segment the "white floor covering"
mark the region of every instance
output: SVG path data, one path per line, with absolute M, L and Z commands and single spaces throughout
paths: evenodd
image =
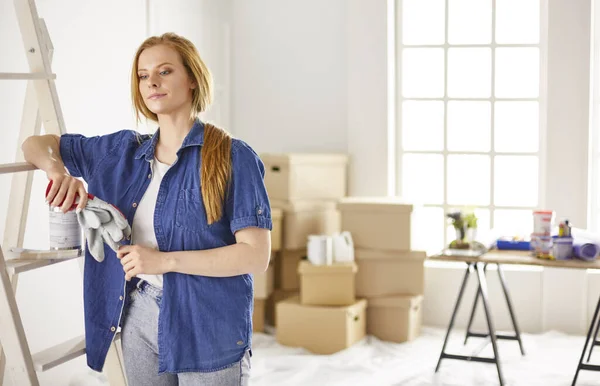
M 254 339 L 251 386 L 289 385 L 393 385 L 419 386 L 432 385 L 495 385 L 499 384 L 495 365 L 444 359 L 438 374 L 434 372 L 444 338 L 445 331 L 441 329 L 425 328 L 419 338 L 409 343 L 397 344 L 381 341 L 373 337 L 368 337 L 348 349 L 329 356 L 311 355 L 302 349 L 280 346 L 270 334 L 255 334 Z M 527 334 L 523 336 L 527 356 L 521 357 L 517 341 L 499 341 L 499 351 L 506 385 L 540 386 L 571 385 L 583 346 L 585 337 L 567 335 L 555 332 L 549 332 L 544 334 Z M 447 352 L 455 354 L 468 354 L 485 342 L 482 338 L 470 338 L 467 346 L 463 346 L 464 335 L 460 330 L 451 335 Z M 600 372 L 581 371 L 576 385 L 600 385 Z M 596 346 L 591 363 L 600 364 L 600 346 Z M 492 356 L 492 349 L 489 343 L 480 355 Z
M 440 386 L 499 385 L 495 364 L 468 362 L 445 359 L 438 374 L 434 372 L 444 338 L 445 330 L 437 328 L 424 328 L 420 337 L 414 341 L 402 344 L 384 342 L 372 337 L 368 337 L 346 350 L 327 356 L 314 355 L 301 348 L 286 347 L 278 344 L 272 335 L 258 333 L 254 334 L 251 386 L 342 386 L 357 385 L 380 386 L 392 385 L 415 386 L 436 385 Z M 522 358 L 516 341 L 499 341 L 499 351 L 506 385 L 533 386 L 558 386 L 571 385 L 584 342 L 585 337 L 568 335 L 556 332 L 549 332 L 542 334 L 523 334 L 526 353 Z M 467 346 L 463 346 L 464 333 L 457 329 L 451 336 L 447 352 L 454 354 L 469 354 L 485 340 L 471 337 Z M 80 385 L 106 385 L 104 379 L 99 379 L 99 374 L 88 374 L 70 375 L 70 382 L 59 382 L 56 376 L 41 384 Z M 600 386 L 600 372 L 580 371 L 577 386 Z M 600 346 L 596 346 L 592 360 L 593 364 L 600 364 Z M 489 343 L 479 355 L 491 357 L 492 351 Z

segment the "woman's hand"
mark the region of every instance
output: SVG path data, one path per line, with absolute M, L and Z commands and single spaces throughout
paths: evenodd
M 120 247 L 117 253 L 117 256 L 121 261 L 125 275 L 126 280 L 128 281 L 140 274 L 152 274 L 157 275 L 169 272 L 168 267 L 168 261 L 164 253 L 152 248 L 136 245 L 128 245 Z
M 53 207 L 60 206 L 61 211 L 65 213 L 70 210 L 78 195 L 79 199 L 77 209 L 78 212 L 86 207 L 88 197 L 83 182 L 68 174 L 64 169 L 60 170 L 55 170 L 47 171 L 47 178 L 52 181 L 52 185 L 46 197 L 46 202 Z

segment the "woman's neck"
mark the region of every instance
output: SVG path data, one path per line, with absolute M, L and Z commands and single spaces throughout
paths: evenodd
M 175 161 L 177 152 L 181 147 L 184 140 L 191 130 L 194 123 L 194 120 L 190 118 L 190 114 L 167 115 L 158 116 L 158 122 L 160 129 L 160 136 L 156 146 L 155 155 L 160 162 L 171 164 Z

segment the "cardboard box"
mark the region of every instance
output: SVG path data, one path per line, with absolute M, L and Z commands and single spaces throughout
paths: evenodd
M 254 332 L 264 332 L 265 314 L 265 305 L 266 299 L 258 299 L 254 298 L 254 308 L 252 317 L 253 329 Z
M 295 250 L 307 247 L 308 236 L 312 234 L 332 234 L 340 232 L 340 214 L 336 207 L 336 201 L 319 201 L 315 200 L 311 201 L 303 200 L 285 201 L 271 200 L 271 207 L 283 210 L 283 227 L 282 248 L 288 250 Z
M 301 261 L 298 268 L 298 272 L 300 276 L 300 296 L 301 304 L 306 305 L 339 306 L 344 306 L 356 303 L 355 294 L 355 275 L 357 270 L 357 266 L 354 262 L 344 263 L 335 263 L 331 265 L 314 265 L 308 261 Z
M 367 330 L 369 335 L 372 335 L 382 340 L 400 343 L 412 340 L 420 335 L 422 320 L 422 295 L 412 296 L 395 295 L 390 297 L 372 298 L 368 300 L 367 317 Z
M 400 294 L 405 294 L 420 295 L 424 293 L 424 280 L 425 275 L 424 262 L 426 258 L 426 253 L 422 251 L 399 252 L 361 249 L 355 249 L 355 261 L 358 266 L 358 271 L 356 275 L 356 296 L 369 298 Z
M 271 296 L 267 299 L 265 307 L 265 322 L 269 325 L 276 327 L 277 325 L 275 315 L 276 317 L 276 306 L 279 302 L 292 297 L 299 296 L 298 290 L 287 291 L 279 289 L 275 289 Z
M 283 217 L 283 212 L 281 209 L 272 207 L 271 212 L 272 224 L 273 224 L 271 232 L 271 251 L 276 252 L 280 250 L 282 245 L 282 239 L 283 235 L 282 231 L 283 223 L 282 225 Z
M 275 276 L 275 288 L 277 288 L 289 291 L 298 290 L 300 286 L 298 271 L 298 265 L 302 259 L 306 259 L 306 248 L 298 250 L 282 250 L 279 252 L 275 262 L 276 271 Z
M 348 159 L 347 155 L 339 154 L 292 153 L 290 154 L 261 154 L 260 156 L 265 166 L 265 184 L 270 198 L 281 200 L 306 199 L 336 199 L 346 196 L 347 188 L 347 167 Z
M 376 197 L 372 198 L 354 197 L 347 197 L 340 200 L 337 206 L 341 213 L 341 228 L 345 231 L 349 231 L 352 235 L 355 248 L 404 251 L 411 250 L 411 233 L 413 205 L 394 197 Z
M 366 313 L 367 301 L 364 299 L 358 300 L 354 305 L 331 307 L 301 305 L 298 297 L 293 297 L 278 303 L 276 308 L 277 320 L 276 338 L 279 343 L 287 346 L 302 347 L 314 353 L 321 354 L 332 354 L 349 347 L 366 336 Z
M 254 290 L 254 299 L 267 299 L 272 293 L 274 289 L 274 273 L 275 269 L 273 264 L 269 264 L 268 270 L 259 274 L 255 274 L 253 278 Z

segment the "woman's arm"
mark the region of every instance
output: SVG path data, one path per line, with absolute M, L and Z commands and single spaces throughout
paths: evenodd
M 46 172 L 47 178 L 54 183 L 46 198 L 47 202 L 52 206 L 56 206 L 62 203 L 61 209 L 65 212 L 69 209 L 74 201 L 77 194 L 81 197 L 77 209 L 83 209 L 87 201 L 87 193 L 82 182 L 68 174 L 60 154 L 60 137 L 53 135 L 45 135 L 41 136 L 32 136 L 27 138 L 22 145 L 25 160 L 40 169 Z
M 26 161 L 32 164 L 47 173 L 61 173 L 65 172 L 65 166 L 60 154 L 60 138 L 55 135 L 45 135 L 41 136 L 32 136 L 27 138 L 22 145 L 22 149 Z
M 162 252 L 149 248 L 136 245 L 122 246 L 116 254 L 121 260 L 127 281 L 139 274 L 161 274 L 169 272 L 175 272 L 187 274 L 217 277 L 224 277 L 235 276 L 243 274 L 264 272 L 268 267 L 271 247 L 270 230 L 261 228 L 251 227 L 237 231 L 235 235 L 237 243 L 229 246 L 206 250 L 169 252 Z

